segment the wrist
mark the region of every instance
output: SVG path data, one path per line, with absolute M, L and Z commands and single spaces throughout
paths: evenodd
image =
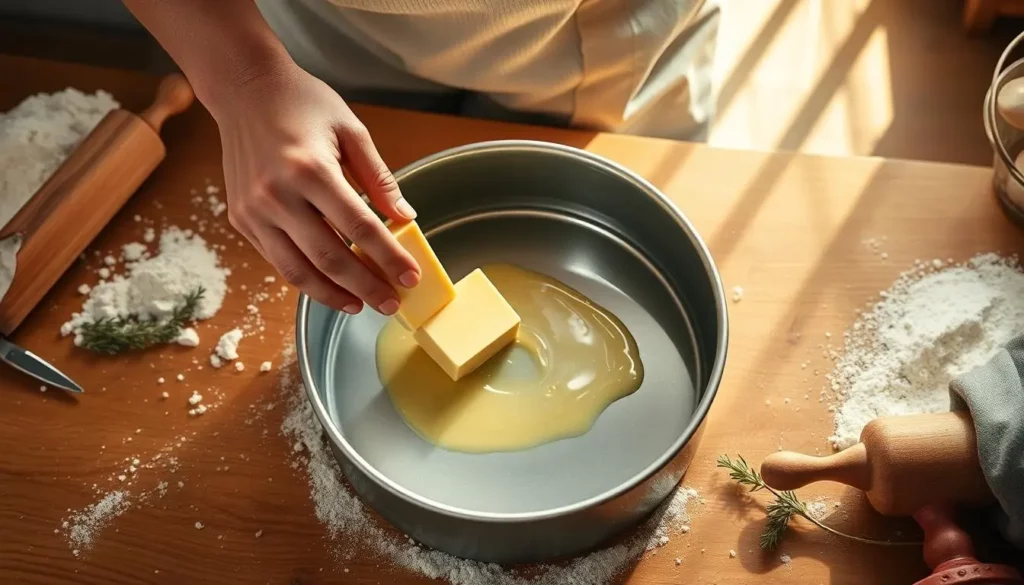
M 227 111 L 237 107 L 238 101 L 253 93 L 259 87 L 291 75 L 299 68 L 282 47 L 261 47 L 243 52 L 238 52 L 218 63 L 210 62 L 200 71 L 195 73 L 192 81 L 197 98 L 210 112 L 216 120 Z

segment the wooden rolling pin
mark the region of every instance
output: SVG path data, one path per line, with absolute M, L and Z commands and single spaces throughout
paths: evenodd
M 164 158 L 166 150 L 159 133 L 166 119 L 187 109 L 195 99 L 192 88 L 181 74 L 172 74 L 161 80 L 154 103 L 139 116 L 119 108 L 109 112 L 28 202 L 0 232 L 0 240 L 17 235 L 22 237 L 14 279 L 0 306 L 0 335 L 9 336 L 93 239 L 107 224 Z
M 995 502 L 980 467 L 974 426 L 968 414 L 960 412 L 882 417 L 870 422 L 863 430 L 858 444 L 831 456 L 817 457 L 790 452 L 778 452 L 767 457 L 762 464 L 761 473 L 766 483 L 776 489 L 792 490 L 817 481 L 835 481 L 863 490 L 872 506 L 883 515 L 910 516 L 929 505 L 960 504 L 978 506 Z

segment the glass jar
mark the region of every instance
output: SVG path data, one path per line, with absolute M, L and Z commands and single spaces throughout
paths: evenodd
M 993 80 L 985 97 L 983 117 L 986 133 L 994 153 L 994 165 L 993 185 L 996 196 L 1009 216 L 1018 223 L 1024 226 L 1024 170 L 1017 168 L 1014 161 L 1024 150 L 1024 131 L 1011 126 L 998 112 L 997 97 L 1001 88 L 1009 81 L 1024 76 L 1024 33 L 1021 33 L 1009 44 L 1000 57 L 993 74 Z

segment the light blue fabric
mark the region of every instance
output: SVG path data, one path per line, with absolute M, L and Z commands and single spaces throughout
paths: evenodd
M 953 410 L 969 409 L 977 434 L 979 455 L 984 474 L 1002 509 L 1000 528 L 1005 538 L 1019 548 L 1024 548 L 1024 335 L 1020 335 L 1009 342 L 987 363 L 953 380 L 950 385 Z

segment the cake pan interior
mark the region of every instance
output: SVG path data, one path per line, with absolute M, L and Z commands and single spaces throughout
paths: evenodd
M 635 337 L 646 373 L 639 391 L 610 405 L 587 434 L 512 453 L 470 454 L 448 451 L 426 442 L 404 423 L 379 382 L 375 365 L 375 341 L 386 319 L 368 310 L 356 316 L 342 315 L 310 301 L 305 343 L 311 381 L 329 420 L 370 476 L 435 508 L 471 515 L 525 515 L 551 513 L 621 490 L 672 457 L 683 436 L 697 426 L 694 415 L 713 366 L 718 336 L 715 285 L 699 255 L 671 217 L 629 184 L 591 167 L 560 164 L 549 156 L 540 161 L 499 152 L 493 158 L 448 162 L 449 168 L 402 178 L 403 191 L 417 209 L 431 244 L 454 280 L 479 266 L 497 262 L 511 263 L 560 279 L 616 314 Z

